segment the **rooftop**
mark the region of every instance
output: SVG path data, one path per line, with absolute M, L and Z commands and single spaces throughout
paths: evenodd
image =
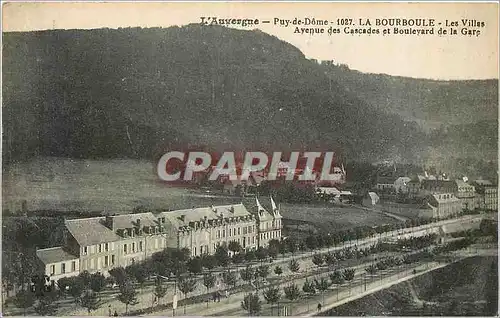
M 54 247 L 52 248 L 40 249 L 36 251 L 36 254 L 39 259 L 45 264 L 50 264 L 73 260 L 78 260 L 78 257 L 71 254 L 67 252 L 61 247 Z
M 234 205 L 230 205 L 207 207 L 179 210 L 167 212 L 160 212 L 161 217 L 166 217 L 174 225 L 178 227 L 184 226 L 188 226 L 190 222 L 194 222 L 204 220 L 206 216 L 206 220 L 214 220 L 219 219 L 222 214 L 223 218 L 237 217 L 252 216 L 248 211 L 243 204 L 236 204 Z
M 121 239 L 114 231 L 108 228 L 104 225 L 105 217 L 99 217 L 95 218 L 90 218 L 78 219 L 66 220 L 65 223 L 67 229 L 75 239 L 81 246 L 86 246 L 109 242 L 117 241 Z

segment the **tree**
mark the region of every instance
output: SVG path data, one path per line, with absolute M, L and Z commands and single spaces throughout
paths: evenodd
M 340 285 L 344 283 L 344 279 L 345 280 L 342 272 L 338 270 L 337 270 L 330 274 L 330 278 L 333 284 Z
M 217 247 L 215 255 L 214 255 L 217 260 L 217 263 L 224 267 L 227 267 L 229 263 L 230 259 L 229 255 L 228 254 L 228 249 L 224 246 L 221 246 Z
M 265 248 L 261 246 L 256 251 L 256 256 L 258 260 L 262 262 L 264 260 L 268 257 L 268 250 Z
M 90 316 L 91 311 L 95 311 L 99 308 L 101 304 L 99 302 L 97 292 L 89 290 L 85 291 L 85 292 L 81 298 L 81 302 L 80 303 L 82 307 L 87 309 L 87 311 Z
M 306 278 L 306 280 L 303 285 L 302 290 L 305 293 L 311 295 L 315 294 L 316 292 L 315 284 L 313 282 L 309 282 Z
M 365 269 L 368 274 L 374 275 L 377 271 L 377 266 L 376 266 L 373 264 L 370 265 Z
M 57 313 L 58 306 L 56 301 L 50 297 L 43 297 L 39 298 L 37 303 L 34 307 L 35 312 L 39 315 L 42 316 L 55 316 Z
M 312 259 L 313 264 L 319 267 L 323 265 L 324 261 L 324 259 L 323 255 L 319 254 L 314 254 L 313 258 Z
M 23 315 L 26 316 L 26 310 L 30 307 L 34 305 L 35 301 L 34 293 L 29 290 L 26 290 L 18 292 L 14 298 L 14 302 L 17 307 L 23 309 Z
M 344 270 L 343 275 L 345 279 L 345 280 L 350 281 L 354 279 L 355 273 L 355 269 L 351 268 L 349 268 Z
M 237 281 L 237 277 L 235 273 L 236 272 L 232 272 L 228 271 L 226 272 L 224 272 L 222 276 L 223 281 L 226 286 L 227 287 L 232 286 L 236 286 Z
M 184 295 L 184 299 L 186 299 L 188 294 L 194 291 L 195 287 L 196 289 L 197 282 L 196 280 L 190 277 L 182 277 L 179 281 L 178 283 L 179 289 Z M 184 301 L 184 315 L 186 312 L 186 307 L 187 303 L 188 302 Z
M 240 243 L 236 241 L 230 241 L 228 245 L 228 250 L 234 253 L 239 253 L 242 249 L 242 247 Z
M 256 294 L 251 293 L 247 295 L 246 295 L 241 303 L 241 307 L 249 313 L 249 316 L 256 316 L 260 313 L 261 307 L 261 302 L 258 295 Z
M 61 294 L 63 294 L 66 298 L 66 292 L 69 291 L 70 286 L 73 280 L 67 277 L 62 277 L 57 281 L 57 285 Z
M 200 257 L 195 257 L 191 259 L 190 259 L 187 264 L 189 272 L 196 275 L 197 274 L 201 273 L 203 268 L 202 265 L 202 261 Z
M 280 241 L 276 239 L 273 239 L 269 241 L 268 252 L 269 256 L 273 258 L 274 259 L 276 259 L 280 250 Z
M 265 280 L 268 277 L 269 273 L 269 266 L 266 265 L 262 265 L 257 268 L 257 272 L 258 276 Z
M 278 265 L 277 265 L 274 270 L 274 273 L 280 277 L 281 277 L 281 276 L 283 272 L 282 268 Z
M 214 287 L 215 283 L 216 280 L 214 275 L 210 273 L 206 273 L 203 278 L 203 284 L 206 288 L 207 289 L 207 293 L 209 293 L 209 290 Z M 207 300 L 207 307 L 208 309 L 208 304 L 209 302 L 207 298 Z
M 294 272 L 292 273 L 296 273 L 300 270 L 300 266 L 298 262 L 294 259 L 293 259 L 289 262 L 288 266 L 290 271 Z
M 153 292 L 155 296 L 158 300 L 159 301 L 164 297 L 166 296 L 167 292 L 167 287 L 163 283 L 162 279 L 158 277 L 155 281 L 155 288 Z
M 86 288 L 90 286 L 91 276 L 91 275 L 88 271 L 84 270 L 86 271 L 81 272 L 78 276 L 81 280 L 83 284 Z
M 326 264 L 331 267 L 335 266 L 337 264 L 337 260 L 335 256 L 335 254 L 330 252 L 331 253 L 327 253 L 324 259 Z
M 116 267 L 109 270 L 109 274 L 114 278 L 116 283 L 121 286 L 122 285 L 127 281 L 127 274 L 124 268 L 122 267 Z
M 235 264 L 240 264 L 244 261 L 245 257 L 246 256 L 242 253 L 237 253 L 232 256 L 232 262 Z
M 251 262 L 255 260 L 256 258 L 256 256 L 255 251 L 251 250 L 245 253 L 245 259 L 247 262 Z
M 202 266 L 208 270 L 210 271 L 216 267 L 217 267 L 217 259 L 212 255 L 204 254 L 201 259 L 202 261 Z
M 119 301 L 125 304 L 126 306 L 126 314 L 128 314 L 128 306 L 131 305 L 135 305 L 138 303 L 137 298 L 137 293 L 133 285 L 130 281 L 126 281 L 123 285 L 120 286 L 120 293 L 118 296 Z
M 285 297 L 293 303 L 296 300 L 300 297 L 300 291 L 297 285 L 293 284 L 286 287 L 284 287 L 284 291 Z
M 81 278 L 79 277 L 72 277 L 69 286 L 69 293 L 74 299 L 77 304 L 79 301 L 85 287 Z
M 324 304 L 324 294 L 328 289 L 330 285 L 329 281 L 325 278 L 323 277 L 319 280 L 315 279 L 314 282 L 315 288 L 321 292 L 322 293 L 323 301 L 322 301 Z
M 255 277 L 255 270 L 249 265 L 247 265 L 246 268 L 241 270 L 240 272 L 240 276 L 242 280 L 248 283 L 250 283 Z
M 99 293 L 103 290 L 106 285 L 106 279 L 103 274 L 102 274 L 98 272 L 93 274 L 92 274 L 90 278 L 90 287 L 94 292 Z
M 281 296 L 280 290 L 277 288 L 269 287 L 269 288 L 265 290 L 263 294 L 265 299 L 267 302 L 267 303 L 271 305 L 271 317 L 273 314 L 273 305 L 276 304 L 280 300 Z

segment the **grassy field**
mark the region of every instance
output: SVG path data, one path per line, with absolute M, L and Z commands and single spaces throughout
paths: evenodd
M 397 220 L 375 212 L 354 208 L 338 207 L 319 205 L 281 204 L 282 214 L 285 218 L 314 224 L 319 229 L 329 231 L 347 229 L 362 225 L 372 226 L 397 222 Z
M 222 204 L 240 203 L 241 199 L 223 196 L 206 195 L 189 189 L 168 186 L 158 181 L 155 168 L 152 162 L 133 160 L 81 160 L 58 158 L 42 158 L 30 162 L 14 165 L 4 169 L 3 182 L 3 208 L 15 211 L 20 209 L 22 200 L 26 200 L 28 210 L 87 211 L 102 211 L 110 213 L 128 213 L 138 206 L 143 206 L 150 209 L 173 209 Z M 351 208 L 347 208 L 290 204 L 282 204 L 282 213 L 285 218 L 313 223 L 317 226 L 333 229 L 342 229 L 363 224 L 374 225 L 395 222 L 391 218 L 372 212 Z
M 27 163 L 19 164 L 4 169 L 3 182 L 3 209 L 16 210 L 20 209 L 21 201 L 26 200 L 28 210 L 43 210 L 104 211 L 114 213 L 127 213 L 137 206 L 143 206 L 154 209 L 158 208 L 175 209 L 214 204 L 230 203 L 231 198 L 198 194 L 182 188 L 170 187 L 158 181 L 154 164 L 146 161 L 130 160 L 82 160 L 55 158 L 44 158 Z

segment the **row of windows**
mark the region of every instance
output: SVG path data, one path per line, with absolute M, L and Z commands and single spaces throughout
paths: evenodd
M 69 271 L 66 265 L 66 263 L 62 263 L 60 269 L 60 274 L 63 274 L 76 271 L 76 261 L 72 261 L 71 264 Z M 56 275 L 56 265 L 51 265 L 50 268 L 50 274 L 51 276 Z
M 116 261 L 115 255 L 111 255 L 111 257 L 107 255 L 103 256 L 105 257 L 101 257 L 94 259 L 86 260 L 84 264 L 88 266 L 88 269 L 92 270 L 96 269 L 98 270 L 104 267 L 112 266 L 115 265 L 115 261 Z
M 89 246 L 85 246 L 83 249 L 83 255 L 85 255 L 97 253 L 108 252 L 110 249 L 110 243 L 101 243 L 101 244 Z
M 242 232 L 244 236 L 246 234 L 255 232 L 255 225 L 250 225 L 252 226 L 246 226 L 242 228 L 241 227 L 230 229 L 228 231 L 228 237 L 239 235 L 241 235 Z M 218 230 L 217 233 L 216 237 L 217 239 L 226 237 L 226 230 L 224 229 L 222 230 Z
M 124 254 L 140 252 L 144 251 L 144 243 L 143 241 L 139 241 L 137 245 L 136 242 L 129 243 L 125 243 L 123 246 L 123 252 Z M 153 244 L 154 248 L 154 249 L 158 249 L 160 244 L 163 246 L 163 240 L 160 239 L 160 242 L 157 237 L 153 240 L 152 240 L 150 244 Z
M 262 233 L 260 235 L 260 239 L 263 240 L 272 239 L 276 239 L 280 238 L 280 236 L 279 231 L 272 231 L 274 232 L 270 232 Z

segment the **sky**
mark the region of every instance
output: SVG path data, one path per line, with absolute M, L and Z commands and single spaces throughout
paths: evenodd
M 200 22 L 200 17 L 241 18 L 269 20 L 270 24 L 261 24 L 257 27 L 266 33 L 273 35 L 299 48 L 307 57 L 322 60 L 332 60 L 338 63 L 347 64 L 350 68 L 369 73 L 383 73 L 392 75 L 441 80 L 498 78 L 498 3 L 321 3 L 286 3 L 282 2 L 266 3 L 217 3 L 213 2 L 183 3 L 133 3 L 129 2 L 81 3 L 11 3 L 3 5 L 3 32 L 55 29 L 84 29 L 130 27 L 166 27 Z M 294 34 L 294 27 L 284 27 L 273 24 L 274 18 L 294 20 L 309 18 L 334 22 L 339 18 L 351 19 L 358 24 L 359 19 L 369 19 L 374 24 L 375 19 L 392 18 L 415 18 L 435 19 L 435 24 L 457 21 L 461 24 L 462 18 L 486 23 L 484 27 L 472 28 L 481 31 L 479 36 L 460 35 L 461 26 L 457 27 L 458 35 L 451 36 L 383 35 L 314 34 Z M 257 28 L 253 26 L 243 29 L 250 30 Z

